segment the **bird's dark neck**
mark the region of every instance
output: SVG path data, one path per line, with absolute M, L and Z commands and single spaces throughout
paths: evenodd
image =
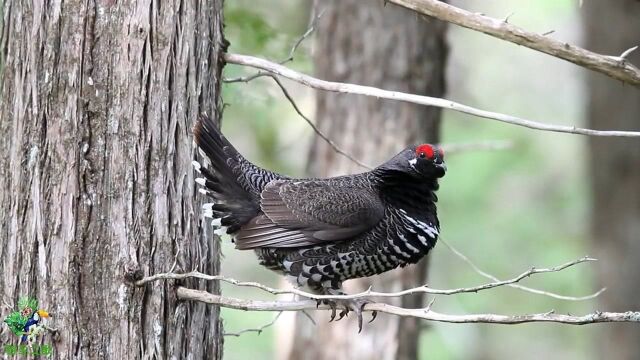
M 418 178 L 407 173 L 398 171 L 378 168 L 372 171 L 376 178 L 375 185 L 384 201 L 393 206 L 407 210 L 413 209 L 418 210 L 435 209 L 435 202 L 437 202 L 437 197 L 435 193 L 439 187 L 437 179 L 432 179 Z

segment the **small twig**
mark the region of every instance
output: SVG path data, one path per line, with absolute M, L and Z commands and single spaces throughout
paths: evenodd
M 512 12 L 508 15 L 507 16 L 503 21 L 505 23 L 509 23 L 509 19 L 516 13 Z
M 304 34 L 300 37 L 298 39 L 290 50 L 289 55 L 286 59 L 281 62 L 282 65 L 293 60 L 294 59 L 294 55 L 297 49 L 305 39 L 311 35 L 314 31 L 318 21 L 323 16 L 326 9 L 324 9 L 319 12 L 317 16 L 312 15 L 307 29 Z M 315 7 L 314 10 L 315 12 Z
M 432 299 L 424 310 L 426 312 L 432 311 L 431 310 L 431 309 L 433 305 L 435 302 L 436 298 L 435 297 L 433 298 Z
M 526 278 L 536 274 L 554 272 L 558 272 L 570 267 L 584 262 L 595 261 L 595 259 L 585 256 L 585 257 L 551 268 L 542 268 L 540 269 L 532 268 L 511 279 L 502 281 L 496 279 L 492 282 L 476 286 L 451 289 L 437 289 L 431 288 L 426 285 L 400 291 L 396 292 L 380 292 L 372 291 L 370 288 L 363 292 L 349 295 L 322 295 L 310 293 L 297 289 L 277 289 L 255 282 L 244 282 L 218 275 L 208 275 L 195 271 L 188 273 L 177 274 L 173 273 L 165 273 L 152 275 L 144 278 L 136 282 L 136 286 L 142 286 L 149 282 L 164 279 L 168 279 L 179 280 L 189 278 L 198 278 L 206 280 L 219 280 L 236 286 L 251 287 L 257 288 L 275 295 L 286 294 L 293 294 L 315 300 L 332 299 L 332 300 L 339 299 L 343 300 L 350 299 L 377 297 L 398 297 L 418 293 L 423 293 L 437 295 L 452 295 L 464 293 L 473 293 L 498 287 L 517 283 Z
M 609 58 L 610 58 L 618 62 L 619 62 L 619 64 L 623 65 L 626 63 L 627 59 L 628 56 L 636 50 L 637 50 L 639 46 L 635 46 L 626 50 L 619 56 L 609 56 Z
M 628 56 L 629 55 L 633 52 L 638 49 L 639 46 L 634 46 L 624 51 L 619 57 L 620 59 L 625 60 Z
M 373 167 L 360 161 L 349 154 L 344 150 L 340 148 L 337 144 L 326 136 L 310 119 L 303 114 L 287 90 L 278 78 L 272 74 L 268 74 L 269 77 L 273 79 L 280 88 L 285 96 L 289 101 L 293 107 L 300 117 L 302 117 L 318 136 L 326 142 L 335 152 L 340 154 L 347 158 L 356 164 L 364 168 L 369 169 L 373 169 Z
M 505 285 L 528 292 L 568 301 L 583 301 L 595 298 L 607 289 L 603 288 L 592 294 L 580 297 L 567 296 L 528 287 L 514 283 L 510 283 Z M 468 264 L 474 271 L 484 277 L 496 282 L 500 281 L 498 278 L 480 269 L 476 264 L 440 236 L 439 241 L 443 244 L 458 257 Z
M 235 333 L 226 332 L 222 335 L 227 336 L 231 336 L 238 337 L 243 334 L 245 333 L 252 332 L 257 332 L 259 336 L 262 332 L 262 331 L 271 326 L 275 324 L 275 323 L 283 313 L 281 310 L 270 322 L 259 327 L 258 328 L 254 328 L 244 329 L 240 331 Z
M 318 128 L 313 121 L 303 114 L 286 88 L 276 76 L 270 73 L 260 73 L 250 77 L 233 79 L 239 81 L 248 82 L 259 77 L 269 77 L 276 83 L 299 116 L 303 118 L 316 134 L 328 144 L 335 152 L 340 154 L 361 167 L 371 170 L 373 167 L 358 160 L 341 148 Z
M 308 117 L 304 115 L 290 95 L 288 91 L 279 79 L 271 73 L 263 71 L 259 71 L 251 76 L 240 77 L 229 79 L 223 79 L 224 82 L 228 83 L 243 82 L 247 83 L 257 78 L 267 76 L 274 80 L 300 117 L 302 117 L 310 126 L 317 135 L 322 139 L 336 152 L 344 156 L 356 164 L 366 169 L 373 169 L 373 167 L 358 160 L 343 150 L 333 141 L 326 136 Z M 318 21 L 323 15 L 325 11 L 323 8 L 316 17 L 313 13 L 308 27 L 304 34 L 295 42 L 291 49 L 287 58 L 279 62 L 281 65 L 291 61 L 294 59 L 294 54 L 303 41 L 311 35 L 314 31 Z
M 262 77 L 269 75 L 269 73 L 264 71 L 259 71 L 254 74 L 247 76 L 238 77 L 234 78 L 223 78 L 222 82 L 226 83 L 249 82 L 257 78 Z
M 555 30 L 550 30 L 548 31 L 547 31 L 543 33 L 542 32 L 542 36 L 547 36 L 551 34 L 555 33 Z
M 494 37 L 536 50 L 606 75 L 638 87 L 640 86 L 640 69 L 627 62 L 621 62 L 612 57 L 595 53 L 582 48 L 535 33 L 527 31 L 519 27 L 500 20 L 467 11 L 437 0 L 389 0 L 390 2 L 425 15 L 490 35 Z
M 640 137 L 640 132 L 634 131 L 603 131 L 567 126 L 542 123 L 513 116 L 479 109 L 445 99 L 380 89 L 375 87 L 321 80 L 267 60 L 250 56 L 226 53 L 224 57 L 226 62 L 241 65 L 249 66 L 267 71 L 273 74 L 284 77 L 316 89 L 334 92 L 364 95 L 379 98 L 401 101 L 429 106 L 433 106 L 456 111 L 488 119 L 496 120 L 501 122 L 537 130 L 585 135 L 598 136 Z
M 364 306 L 363 311 L 373 311 L 405 317 L 412 317 L 432 321 L 452 323 L 482 323 L 505 324 L 517 324 L 535 322 L 549 322 L 576 325 L 610 322 L 640 322 L 640 312 L 631 311 L 622 313 L 608 312 L 596 312 L 582 316 L 563 315 L 550 312 L 537 314 L 515 315 L 485 314 L 453 315 L 438 313 L 430 309 L 410 309 L 398 307 L 382 303 L 368 303 Z M 220 296 L 203 291 L 179 287 L 176 290 L 178 299 L 203 302 L 229 308 L 248 311 L 280 311 L 325 310 L 330 309 L 329 305 L 317 305 L 316 301 L 311 300 L 299 301 L 261 301 L 240 299 Z
M 318 21 L 322 16 L 326 10 L 322 9 L 316 17 L 312 12 L 310 21 L 307 30 L 299 37 L 290 50 L 287 58 L 278 62 L 279 64 L 283 65 L 291 61 L 293 61 L 295 53 L 304 40 L 310 36 L 314 32 L 316 25 Z M 254 74 L 247 76 L 232 78 L 223 78 L 222 82 L 229 83 L 244 82 L 248 82 L 260 77 L 268 75 L 268 72 L 263 71 L 259 71 Z
M 306 317 L 307 318 L 311 321 L 311 323 L 315 326 L 317 325 L 315 321 L 311 315 L 305 310 L 301 310 L 301 311 Z

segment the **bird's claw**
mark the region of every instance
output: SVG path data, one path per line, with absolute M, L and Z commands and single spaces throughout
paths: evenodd
M 345 307 L 346 308 L 342 310 L 339 315 L 338 321 L 345 317 L 346 316 L 348 316 L 349 310 L 349 309 Z
M 332 312 L 330 318 L 329 322 L 335 321 L 334 320 L 336 316 L 336 313 L 337 305 L 335 302 L 329 301 L 328 304 L 330 307 Z M 343 317 L 341 317 L 337 320 L 339 320 Z
M 370 321 L 368 322 L 370 323 L 374 321 L 376 319 L 377 315 L 377 311 L 372 311 L 372 317 Z
M 362 313 L 365 305 L 370 301 L 359 299 L 350 299 L 346 300 L 328 301 L 327 303 L 332 311 L 330 319 L 330 323 L 335 320 L 338 321 L 348 316 L 349 312 L 352 311 L 356 314 L 358 323 L 358 333 L 362 332 L 363 317 Z M 339 314 L 338 320 L 335 319 L 336 315 L 336 310 L 339 305 L 344 308 Z M 372 317 L 369 323 L 376 319 L 377 314 L 376 310 L 372 312 Z

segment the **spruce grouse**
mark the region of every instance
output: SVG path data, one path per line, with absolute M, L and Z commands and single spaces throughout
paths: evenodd
M 345 280 L 378 274 L 419 261 L 435 245 L 439 232 L 439 223 L 436 210 L 438 179 L 446 175 L 442 148 L 427 144 L 408 147 L 383 164 L 371 171 L 359 174 L 322 179 L 293 179 L 261 168 L 249 162 L 228 142 L 211 119 L 202 115 L 194 127 L 195 140 L 205 161 L 204 166 L 194 161 L 193 166 L 203 177 L 195 179 L 203 188 L 199 190 L 213 201 L 203 205 L 204 217 L 210 217 L 218 235 L 229 234 L 233 237 L 237 249 L 255 251 L 262 265 L 283 274 L 297 286 L 307 286 L 316 293 L 334 295 L 342 294 L 341 285 Z M 351 310 L 357 314 L 360 330 L 362 326 L 362 309 L 367 301 L 360 299 L 341 301 L 330 301 L 333 321 L 338 304 L 343 308 L 340 319 Z

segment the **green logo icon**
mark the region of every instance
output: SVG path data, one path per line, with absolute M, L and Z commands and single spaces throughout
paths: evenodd
M 16 345 L 8 344 L 4 345 L 4 352 L 8 355 L 13 355 L 17 354 L 26 355 L 51 355 L 52 350 L 50 345 L 45 344 L 41 345 L 36 344 L 38 337 L 44 335 L 46 329 L 43 319 L 49 318 L 50 314 L 43 309 L 39 309 L 38 300 L 32 297 L 22 297 L 18 303 L 18 310 L 11 313 L 3 320 L 13 333 L 20 338 L 20 345 Z

